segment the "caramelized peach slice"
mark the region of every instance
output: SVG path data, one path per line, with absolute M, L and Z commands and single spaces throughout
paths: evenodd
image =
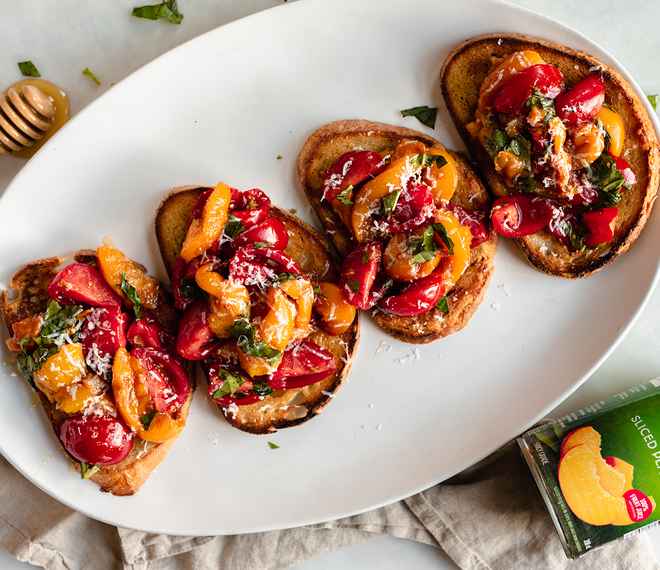
M 200 255 L 211 246 L 221 236 L 227 221 L 229 208 L 231 201 L 231 190 L 229 186 L 220 182 L 209 196 L 204 206 L 201 217 L 192 220 L 187 232 L 180 255 L 187 262 Z
M 314 309 L 321 316 L 321 320 L 318 324 L 319 328 L 332 335 L 339 335 L 346 331 L 350 327 L 354 320 L 356 315 L 356 308 L 347 302 L 336 284 L 327 282 L 323 282 L 318 284 L 318 293 L 314 301 Z
M 81 344 L 77 343 L 63 345 L 58 352 L 52 355 L 45 361 L 40 369 L 34 372 L 34 381 L 36 386 L 44 392 L 51 402 L 56 399 L 56 395 L 61 389 L 81 381 L 86 376 L 86 368 L 85 361 Z

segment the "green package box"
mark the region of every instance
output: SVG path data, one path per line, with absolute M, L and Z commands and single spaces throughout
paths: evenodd
M 604 545 L 635 535 L 643 529 L 657 525 L 660 520 L 660 507 L 656 508 L 656 500 L 660 503 L 660 377 L 529 431 L 518 439 L 519 446 L 530 468 L 555 524 L 568 557 L 577 558 Z

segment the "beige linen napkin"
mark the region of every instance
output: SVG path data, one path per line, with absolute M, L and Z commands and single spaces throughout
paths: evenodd
M 575 562 L 565 557 L 556 532 L 531 476 L 512 442 L 482 462 L 446 482 L 395 504 L 362 514 L 321 524 L 287 530 L 223 537 L 184 537 L 157 535 L 113 527 L 86 517 L 64 506 L 31 484 L 0 456 L 0 543 L 18 559 L 52 570 L 223 570 L 280 570 L 327 552 L 387 535 L 411 539 L 443 548 L 462 570 L 520 570 L 539 569 L 604 570 L 660 570 L 647 537 L 642 534 L 591 553 Z

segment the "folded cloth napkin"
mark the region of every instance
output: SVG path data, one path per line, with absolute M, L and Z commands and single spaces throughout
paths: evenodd
M 575 562 L 566 558 L 554 527 L 527 467 L 518 453 L 515 443 L 511 442 L 483 461 L 445 482 L 402 501 L 363 514 L 301 528 L 235 536 L 188 537 L 157 535 L 114 527 L 91 519 L 64 506 L 31 484 L 0 456 L 0 543 L 18 559 L 52 570 L 202 570 L 211 569 L 280 570 L 327 552 L 387 535 L 410 539 L 443 548 L 462 570 L 596 569 L 639 570 L 660 570 L 649 542 L 644 533 L 593 552 Z

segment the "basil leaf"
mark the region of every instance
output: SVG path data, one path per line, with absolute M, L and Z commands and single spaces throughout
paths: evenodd
M 22 62 L 17 63 L 23 76 L 32 77 L 41 77 L 41 75 L 31 61 Z
M 438 109 L 436 108 L 431 108 L 427 106 L 420 106 L 401 111 L 403 117 L 411 116 L 417 118 L 422 124 L 434 130 L 436 121 Z
M 516 186 L 526 193 L 532 193 L 536 188 L 536 183 L 533 177 L 518 177 L 515 181 Z
M 157 411 L 154 411 L 140 418 L 140 422 L 144 425 L 144 429 L 148 431 L 152 422 L 156 415 Z
M 648 95 L 647 97 L 653 109 L 656 110 L 660 97 L 657 93 L 653 95 Z
M 282 356 L 282 351 L 270 347 L 264 340 L 256 341 L 256 328 L 244 319 L 239 319 L 231 326 L 226 329 L 236 340 L 237 346 L 247 355 L 265 358 L 271 366 Z
M 84 72 L 83 70 L 83 75 L 87 76 L 93 79 L 96 84 L 99 85 L 101 84 L 100 80 L 88 69 L 90 68 L 85 68 Z
M 245 228 L 241 220 L 239 220 L 230 215 L 228 221 L 225 226 L 224 231 L 226 235 L 232 239 L 236 239 L 245 229 Z
M 177 0 L 165 0 L 160 4 L 137 7 L 133 9 L 132 14 L 134 16 L 147 19 L 154 20 L 165 18 L 171 23 L 176 24 L 180 24 L 184 16 L 178 12 Z
M 528 99 L 526 103 L 526 108 L 531 109 L 534 105 L 539 106 L 541 109 L 552 112 L 551 113 L 550 117 L 555 114 L 554 100 L 548 98 L 544 96 L 538 88 L 534 87 L 534 91 L 533 92 Z M 546 119 L 550 120 L 549 119 L 548 115 L 546 115 Z
M 136 321 L 142 319 L 141 307 L 141 303 L 139 295 L 136 289 L 127 281 L 125 273 L 120 273 L 121 279 L 121 283 L 116 286 L 133 305 Z
M 449 237 L 446 229 L 442 223 L 434 223 L 431 227 L 441 240 L 447 248 L 449 255 L 454 255 L 454 245 L 453 240 Z
M 349 191 L 352 191 L 353 187 L 354 186 L 350 185 L 335 197 L 338 200 L 343 204 L 347 206 L 353 206 L 353 202 L 349 199 L 346 197 Z
M 522 159 L 524 169 L 527 171 L 531 171 L 531 141 L 522 135 L 518 135 L 513 139 L 512 139 L 505 149 L 511 152 Z
M 260 249 L 266 247 L 274 247 L 268 242 L 255 242 L 252 244 L 255 248 L 256 249 Z
M 90 479 L 99 469 L 99 465 L 92 465 L 81 461 L 80 463 L 81 471 L 81 479 Z
M 506 149 L 509 143 L 509 138 L 505 131 L 500 129 L 493 130 L 493 136 L 492 140 L 485 137 L 484 142 L 486 149 L 492 158 L 496 158 L 499 153 L 500 152 Z
M 275 278 L 271 280 L 273 284 L 277 284 L 285 282 L 294 280 L 301 277 L 301 274 L 292 273 L 288 272 L 283 272 L 278 274 Z
M 430 167 L 436 164 L 438 170 L 448 163 L 447 162 L 446 158 L 441 155 L 434 155 L 427 153 L 423 153 L 421 154 L 415 155 L 410 158 L 410 162 L 414 165 L 420 167 Z
M 348 279 L 346 280 L 351 289 L 355 292 L 359 292 L 360 281 Z
M 260 397 L 264 397 L 270 395 L 273 391 L 273 387 L 269 386 L 266 380 L 262 380 L 260 381 L 254 382 L 253 387 L 254 392 Z
M 272 449 L 279 449 L 279 446 L 271 442 L 268 442 L 269 447 Z
M 218 372 L 218 377 L 224 380 L 224 381 L 220 388 L 213 393 L 213 399 L 219 398 L 223 396 L 233 394 L 245 383 L 245 379 L 240 375 L 226 370 L 220 369 Z
M 37 344 L 56 344 L 60 345 L 69 340 L 76 343 L 79 339 L 79 333 L 82 326 L 82 321 L 76 317 L 83 311 L 82 306 L 76 305 L 67 305 L 63 307 L 52 299 L 47 309 L 42 327 L 40 332 L 40 336 L 34 339 Z
M 431 260 L 435 257 L 435 253 L 432 253 L 428 251 L 422 250 L 411 258 L 411 262 L 417 264 L 424 263 Z
M 449 313 L 448 300 L 446 295 L 444 295 L 438 302 L 435 307 L 436 309 L 445 314 Z
M 393 212 L 395 208 L 402 190 L 398 189 L 393 192 L 387 195 L 382 198 L 381 215 L 386 216 Z
M 318 286 L 314 288 L 315 295 L 316 294 L 320 296 L 320 297 L 327 298 L 322 292 L 321 288 Z
M 599 195 L 601 202 L 607 206 L 616 206 L 621 199 L 621 189 L 631 187 L 626 183 L 624 175 L 616 168 L 615 161 L 610 157 L 603 153 L 591 165 L 587 167 L 588 176 L 592 184 L 600 190 Z
M 195 278 L 180 278 L 179 282 L 179 286 L 183 296 L 184 300 L 188 300 L 193 299 L 199 295 L 202 291 L 200 287 L 197 284 Z

